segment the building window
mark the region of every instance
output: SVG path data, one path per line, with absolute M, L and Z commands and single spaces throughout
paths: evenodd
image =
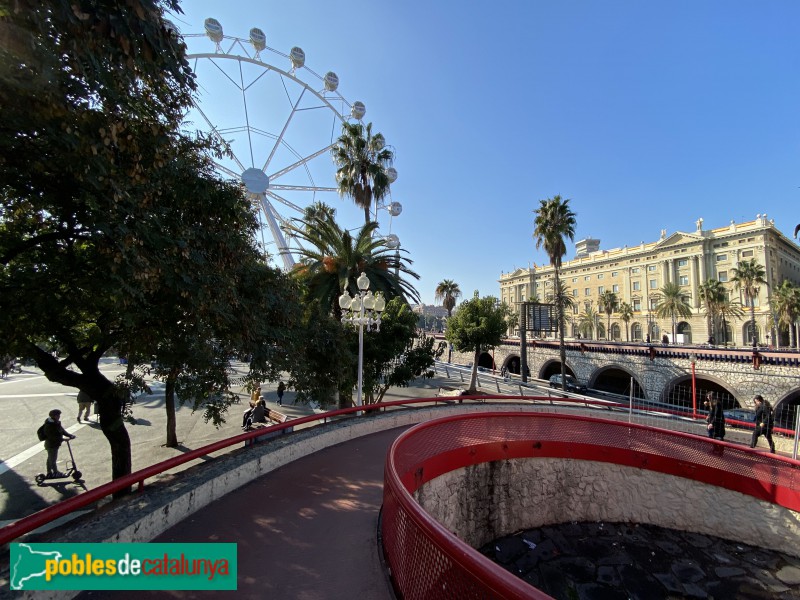
M 579 290 L 577 289 L 573 289 L 572 292 L 573 297 L 577 297 L 579 294 Z
M 584 277 L 584 281 L 589 281 L 591 278 L 591 276 L 588 276 L 588 275 Z
M 632 282 L 632 287 L 633 291 L 639 291 L 640 289 L 640 282 L 636 281 Z
M 578 279 L 577 277 L 573 277 L 572 280 L 573 283 L 575 283 L 579 280 Z
M 741 256 L 744 258 L 753 256 L 753 250 L 744 250 L 746 251 L 742 251 Z
M 649 281 L 649 285 L 650 289 L 657 289 L 657 281 L 656 279 L 652 279 L 650 280 Z
M 618 276 L 618 272 L 616 271 L 612 271 L 611 275 L 612 277 L 616 277 Z
M 599 286 L 598 289 L 598 294 L 603 294 L 604 292 L 604 286 Z
M 648 271 L 651 272 L 656 271 L 657 268 L 656 265 L 649 265 L 648 267 Z
M 585 312 L 589 312 L 591 309 L 591 302 L 585 302 L 584 304 L 584 308 Z
M 632 302 L 634 311 L 641 311 L 641 300 L 637 299 L 633 299 Z
M 728 275 L 727 271 L 720 271 L 718 274 L 718 280 L 721 282 L 727 282 L 728 280 Z
M 726 261 L 727 259 L 727 254 L 717 254 L 715 257 L 715 258 L 717 262 Z
M 585 296 L 589 296 L 590 294 L 590 288 L 586 287 L 584 291 L 585 291 Z
M 618 284 L 614 284 L 613 286 L 612 284 L 612 290 L 615 294 L 619 293 L 619 286 Z
M 687 266 L 688 262 L 687 259 L 681 259 L 677 261 L 677 266 L 679 267 L 683 267 Z
M 602 273 L 598 274 L 597 277 L 598 279 L 602 279 L 604 278 L 604 274 Z
M 689 280 L 688 276 L 684 275 L 680 275 L 682 276 L 679 276 L 679 283 L 681 286 L 685 286 L 689 284 Z
M 632 270 L 630 271 L 635 274 L 638 274 L 640 270 L 638 267 L 630 269 Z

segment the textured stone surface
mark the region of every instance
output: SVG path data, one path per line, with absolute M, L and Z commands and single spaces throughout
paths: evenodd
M 716 600 L 800 599 L 800 573 L 794 557 L 779 552 L 769 551 L 708 535 L 698 544 L 699 535 L 648 525 L 581 523 L 575 522 L 523 531 L 494 541 L 479 550 L 485 555 L 495 561 L 495 548 L 525 548 L 527 552 L 516 558 L 515 569 L 510 571 L 558 600 L 636 598 L 644 600 L 662 600 L 682 598 L 705 598 Z M 600 562 L 614 555 L 626 555 L 630 560 L 611 565 Z M 769 570 L 753 566 L 754 554 L 774 566 Z M 673 554 L 659 549 L 664 547 L 681 549 L 681 553 Z M 724 560 L 725 566 L 720 566 L 719 558 Z M 535 554 L 537 559 L 525 559 Z M 605 546 L 607 553 L 600 551 Z

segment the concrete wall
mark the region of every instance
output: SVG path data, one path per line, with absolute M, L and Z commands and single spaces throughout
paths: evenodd
M 485 463 L 447 473 L 423 485 L 415 494 L 415 498 L 432 517 L 474 549 L 505 535 L 546 525 L 578 521 L 634 522 L 712 535 L 799 556 L 800 513 L 732 491 L 674 476 L 606 463 L 565 459 L 540 458 L 536 459 L 515 459 Z

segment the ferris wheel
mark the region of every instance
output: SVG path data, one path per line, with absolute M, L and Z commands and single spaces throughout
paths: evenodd
M 204 21 L 204 33 L 182 35 L 188 47 L 188 58 L 197 78 L 199 94 L 189 118 L 193 127 L 216 138 L 227 151 L 226 156 L 212 158 L 221 176 L 239 180 L 259 207 L 264 220 L 262 235 L 268 231 L 274 245 L 274 253 L 282 258 L 284 270 L 291 269 L 295 261 L 283 228 L 293 219 L 303 217 L 306 208 L 337 191 L 331 151 L 345 121 L 362 120 L 366 113 L 365 104 L 359 101 L 350 103 L 338 92 L 339 78 L 332 70 L 321 76 L 305 65 L 305 52 L 294 46 L 287 55 L 267 46 L 266 34 L 260 28 L 251 28 L 248 39 L 224 35 L 221 23 L 212 17 Z M 375 221 L 379 210 L 385 209 L 391 219 L 401 213 L 402 205 L 390 200 L 375 207 Z M 400 244 L 390 225 L 384 243 L 390 248 L 398 248 Z M 397 171 L 391 168 L 386 171 L 391 183 L 397 179 Z

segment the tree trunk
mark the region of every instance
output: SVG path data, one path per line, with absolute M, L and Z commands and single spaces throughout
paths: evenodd
M 111 454 L 112 480 L 120 478 L 131 473 L 132 469 L 131 460 L 131 450 L 130 439 L 122 417 L 122 410 L 125 399 L 120 395 L 124 393 L 101 375 L 106 384 L 103 392 L 98 395 L 92 393 L 95 389 L 93 385 L 87 392 L 94 398 L 99 398 L 98 402 L 100 423 L 101 429 L 109 443 Z M 122 497 L 130 492 L 130 487 L 114 494 L 114 497 Z
M 472 368 L 470 379 L 470 382 L 468 390 L 470 394 L 477 394 L 477 389 L 476 385 L 477 381 L 477 376 L 478 362 L 480 354 L 480 346 L 476 346 Z
M 176 379 L 171 373 L 165 383 L 165 406 L 167 419 L 166 428 L 166 440 L 165 447 L 178 448 L 178 443 L 176 429 L 176 419 L 175 396 Z

